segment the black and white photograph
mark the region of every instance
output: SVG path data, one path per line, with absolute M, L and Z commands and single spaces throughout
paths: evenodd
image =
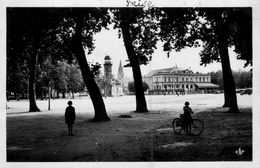
M 259 78 L 260 67 L 258 62 L 259 48 L 260 3 L 258 0 L 232 1 L 228 2 L 220 0 L 214 2 L 196 1 L 181 1 L 125 0 L 112 2 L 94 1 L 87 2 L 59 1 L 32 1 L 16 2 L 12 0 L 1 2 L 1 44 L 1 126 L 1 163 L 4 168 L 48 166 L 46 167 L 146 167 L 150 168 L 165 167 L 248 167 L 259 168 L 260 164 L 257 160 L 259 143 L 259 105 L 260 101 Z

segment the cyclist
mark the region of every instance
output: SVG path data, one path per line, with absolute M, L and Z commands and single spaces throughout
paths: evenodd
M 183 118 L 184 127 L 185 131 L 186 131 L 190 132 L 191 128 L 192 116 L 190 115 L 194 113 L 193 112 L 191 108 L 189 106 L 189 102 L 185 102 L 185 107 L 184 105 L 183 109 L 184 113 L 183 116 L 182 120 Z

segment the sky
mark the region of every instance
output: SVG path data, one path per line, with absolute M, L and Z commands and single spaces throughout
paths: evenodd
M 210 64 L 205 67 L 200 65 L 200 60 L 199 53 L 201 50 L 201 48 L 186 48 L 178 52 L 171 52 L 169 58 L 167 57 L 167 53 L 163 51 L 162 47 L 163 43 L 158 41 L 157 48 L 152 56 L 152 61 L 147 65 L 141 65 L 141 69 L 142 75 L 146 75 L 149 71 L 157 69 L 168 68 L 177 65 L 178 67 L 190 69 L 194 72 L 209 73 L 207 72 L 217 71 L 221 69 L 221 64 L 215 62 Z M 99 62 L 102 66 L 102 74 L 104 70 L 103 71 L 104 56 L 109 55 L 113 64 L 112 67 L 112 74 L 116 77 L 118 72 L 119 62 L 121 61 L 123 65 L 127 64 L 126 60 L 128 60 L 127 54 L 125 48 L 122 38 L 118 39 L 118 31 L 111 27 L 108 31 L 104 29 L 98 33 L 94 36 L 96 49 L 92 53 L 92 54 L 87 56 L 88 62 Z M 237 71 L 242 70 L 248 71 L 251 67 L 244 68 L 245 61 L 237 60 L 236 55 L 233 51 L 233 49 L 229 49 L 230 59 L 232 69 Z M 132 71 L 131 66 L 127 68 L 123 68 L 124 73 L 127 77 L 132 78 Z

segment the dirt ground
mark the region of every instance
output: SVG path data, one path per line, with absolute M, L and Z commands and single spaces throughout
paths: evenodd
M 178 113 L 166 111 L 151 111 L 148 113 L 137 113 L 131 112 L 126 114 L 133 116 L 130 118 L 120 118 L 120 113 L 112 114 L 110 122 L 95 123 L 88 121 L 92 118 L 87 114 L 82 114 L 78 115 L 74 127 L 74 136 L 68 136 L 63 114 L 41 113 L 37 113 L 37 115 L 7 115 L 7 162 L 43 162 L 63 161 L 76 162 L 111 161 L 211 161 L 252 161 L 252 108 L 241 108 L 238 114 L 225 113 L 223 108 L 212 108 L 195 114 L 194 117 L 203 120 L 205 127 L 204 131 L 201 135 L 197 137 L 185 134 L 177 135 L 173 133 L 171 126 L 171 122 L 173 118 L 178 117 Z

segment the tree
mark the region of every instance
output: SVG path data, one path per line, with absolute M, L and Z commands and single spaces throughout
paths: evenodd
M 63 13 L 64 16 L 66 10 L 53 8 L 7 8 L 7 49 L 8 53 L 7 57 L 15 57 L 15 55 L 22 55 L 19 53 L 23 53 L 22 59 L 28 59 L 27 67 L 29 71 L 29 112 L 40 111 L 36 104 L 35 86 L 38 64 L 39 57 L 47 47 L 44 45 L 47 35 L 51 29 L 53 29 L 59 22 Z
M 103 96 L 107 97 L 108 94 L 109 96 L 109 89 L 111 86 L 110 82 L 108 82 L 104 76 L 98 75 L 99 76 L 95 76 L 97 77 L 95 78 L 98 85 L 101 91 L 102 89 L 103 91 Z
M 248 88 L 252 87 L 252 78 L 250 77 L 251 73 L 250 71 L 246 72 L 248 71 L 242 71 L 238 70 L 240 71 L 232 71 L 232 75 L 233 74 L 236 86 L 236 88 Z M 216 72 L 211 72 L 211 82 L 220 86 L 220 89 L 223 89 L 223 82 L 222 71 L 220 70 Z
M 64 54 L 64 59 L 66 56 L 70 63 L 74 54 L 78 59 L 84 80 L 89 90 L 93 90 L 91 96 L 94 105 L 95 113 L 94 121 L 102 121 L 109 120 L 109 117 L 107 116 L 102 97 L 98 95 L 93 76 L 85 59 L 85 50 L 87 47 L 89 54 L 94 49 L 93 34 L 101 30 L 101 28 L 106 26 L 109 21 L 109 16 L 105 10 L 95 9 L 83 9 L 53 8 L 19 8 L 10 10 L 8 14 L 10 24 L 7 25 L 11 28 L 8 34 L 9 39 L 8 40 L 12 42 L 17 54 L 20 48 L 27 49 L 27 53 L 30 58 L 30 77 L 29 84 L 30 106 L 30 111 L 39 111 L 38 107 L 36 106 L 35 95 L 35 82 L 36 72 L 38 65 L 37 61 L 40 55 L 46 51 L 49 55 L 58 56 Z M 79 11 L 84 11 L 81 16 L 85 15 L 87 19 L 83 23 L 87 25 L 88 29 L 81 30 L 81 28 L 75 30 L 75 24 L 79 27 L 75 19 L 75 14 Z M 58 45 L 58 47 L 52 47 L 50 44 L 54 46 Z M 12 49 L 12 47 L 8 47 L 8 49 Z M 20 44 L 17 42 L 24 42 Z M 15 39 L 19 37 L 17 41 Z M 23 47 L 16 47 L 21 46 Z
M 135 92 L 135 83 L 133 82 L 129 82 L 128 85 L 128 90 L 131 92 Z M 149 85 L 144 81 L 143 80 L 143 85 L 144 91 L 147 91 L 149 89 Z
M 169 52 L 173 49 L 177 51 L 187 46 L 190 47 L 196 47 L 202 45 L 203 49 L 200 54 L 201 58 L 201 64 L 205 65 L 214 61 L 221 61 L 222 67 L 224 87 L 224 96 L 225 98 L 224 107 L 230 107 L 229 112 L 238 112 L 237 99 L 235 89 L 235 85 L 231 70 L 228 52 L 228 46 L 235 45 L 235 52 L 238 53 L 238 59 L 242 59 L 247 61 L 246 65 L 251 64 L 252 60 L 251 50 L 252 48 L 250 37 L 251 24 L 251 14 L 250 9 L 238 8 L 198 8 L 192 9 L 188 8 L 168 9 L 162 9 L 160 14 L 161 18 L 161 33 L 160 33 L 162 40 L 166 41 L 164 45 L 164 50 Z M 239 14 L 242 19 L 235 17 Z
M 146 91 L 151 88 L 149 86 L 144 80 L 143 85 L 144 91 Z
M 156 47 L 156 43 L 158 39 L 156 33 L 157 27 L 155 26 L 156 22 L 152 22 L 152 16 L 149 11 L 145 11 L 140 8 L 122 8 L 112 10 L 114 14 L 114 18 L 115 28 L 119 28 L 119 37 L 122 36 L 130 63 L 126 66 L 132 67 L 134 81 L 135 85 L 136 93 L 136 112 L 148 112 L 147 106 L 144 94 L 144 89 L 142 83 L 142 77 L 140 67 L 141 63 L 142 64 L 146 65 L 151 58 L 151 55 Z
M 163 41 L 164 42 L 163 49 L 163 50 L 167 52 L 167 56 L 169 57 L 170 56 L 170 52 L 174 51 L 178 52 L 185 48 L 186 47 L 196 47 L 200 46 L 198 41 L 199 37 L 197 32 L 198 22 L 199 22 L 194 9 L 188 8 L 161 8 L 159 9 L 155 9 L 155 10 L 154 14 L 158 21 L 159 19 L 159 23 L 158 25 L 160 28 L 159 36 L 162 42 Z
M 230 32 L 230 45 L 234 46 L 234 50 L 237 55 L 237 59 L 244 60 L 245 62 L 245 67 L 248 66 L 252 66 L 253 62 L 252 61 L 252 50 L 253 52 L 252 45 L 252 8 L 235 8 L 234 10 L 233 8 L 229 14 L 230 19 L 228 19 L 228 24 L 232 26 L 232 28 Z
M 40 111 L 36 104 L 35 87 L 35 80 L 37 61 L 38 54 L 40 43 L 40 37 L 39 35 L 41 31 L 41 22 L 38 21 L 41 19 L 37 19 L 37 11 L 35 10 L 31 12 L 21 9 L 8 8 L 7 11 L 7 50 L 12 50 L 8 53 L 7 57 L 11 57 L 16 54 L 20 55 L 19 52 L 28 51 L 24 54 L 26 54 L 30 57 L 28 62 L 29 70 L 29 112 L 36 111 Z
M 106 9 L 76 9 L 74 13 L 76 17 L 75 24 L 76 22 L 75 32 L 72 38 L 72 48 L 75 55 L 78 61 L 83 77 L 85 83 L 92 101 L 95 111 L 95 115 L 92 121 L 108 121 L 111 119 L 107 115 L 104 103 L 99 89 L 94 79 L 94 75 L 91 71 L 86 59 L 85 52 L 83 46 L 86 46 L 88 49 L 88 53 L 91 53 L 94 47 L 93 42 L 93 34 L 101 30 L 102 26 L 106 26 L 109 20 L 109 16 Z M 85 39 L 87 41 L 82 41 Z
M 251 72 L 241 71 L 237 71 L 239 72 L 233 72 L 234 77 L 237 89 L 238 88 L 248 88 L 252 87 L 252 83 Z
M 72 64 L 72 65 L 67 66 L 67 71 L 66 69 L 67 75 L 67 92 L 71 92 L 72 93 L 72 97 L 74 100 L 74 93 L 79 92 L 84 90 L 85 86 L 84 82 L 82 78 L 82 75 L 80 71 L 77 66 L 76 66 Z
M 216 72 L 212 72 L 210 73 L 211 75 L 211 82 L 214 84 L 219 85 L 219 89 L 223 89 L 223 82 L 222 71 L 220 70 Z
M 46 59 L 41 63 L 39 67 L 38 66 L 40 73 L 36 76 L 37 80 L 36 87 L 37 98 L 45 98 L 45 100 L 48 93 L 49 86 L 50 87 L 55 90 L 57 94 L 57 98 L 59 98 L 59 93 L 63 93 L 63 98 L 65 97 L 64 93 L 72 93 L 72 97 L 74 98 L 74 94 L 75 92 L 79 92 L 84 90 L 85 86 L 80 70 L 76 62 L 74 61 L 73 60 L 72 64 L 68 64 L 66 60 L 62 61 L 56 61 L 50 60 L 53 58 L 51 57 L 47 59 Z M 94 69 L 92 65 L 90 65 L 93 69 Z
M 223 75 L 224 89 L 224 93 L 225 101 L 223 107 L 230 107 L 229 112 L 239 112 L 237 102 L 235 83 L 230 65 L 228 50 L 228 47 L 233 45 L 237 54 L 237 58 L 240 59 L 246 60 L 245 66 L 252 64 L 252 41 L 251 37 L 252 25 L 251 23 L 252 19 L 251 9 L 247 8 L 223 8 L 219 9 L 207 9 L 199 10 L 199 15 L 205 18 L 206 21 L 201 28 L 201 33 L 203 44 L 204 49 L 201 53 L 203 63 L 207 63 L 211 60 L 221 61 Z M 210 32 L 211 38 L 209 35 L 205 35 L 205 32 Z M 240 16 L 239 18 L 236 16 Z
M 250 76 L 251 74 L 251 72 L 242 71 L 238 70 L 240 71 L 233 71 L 233 74 L 236 85 L 236 88 L 248 88 L 252 87 L 252 80 Z
M 7 56 L 8 54 L 7 61 L 7 84 L 6 88 L 7 94 L 7 100 L 9 100 L 9 96 L 10 98 L 11 94 L 15 94 L 13 98 L 18 99 L 19 95 L 20 94 L 24 95 L 27 94 L 28 92 L 28 77 L 29 79 L 28 72 L 29 72 L 27 64 L 28 64 L 28 60 L 22 51 L 19 55 L 12 50 L 7 50 Z M 8 46 L 11 46 L 10 41 L 8 41 Z M 24 98 L 26 96 L 23 96 L 23 97 Z

